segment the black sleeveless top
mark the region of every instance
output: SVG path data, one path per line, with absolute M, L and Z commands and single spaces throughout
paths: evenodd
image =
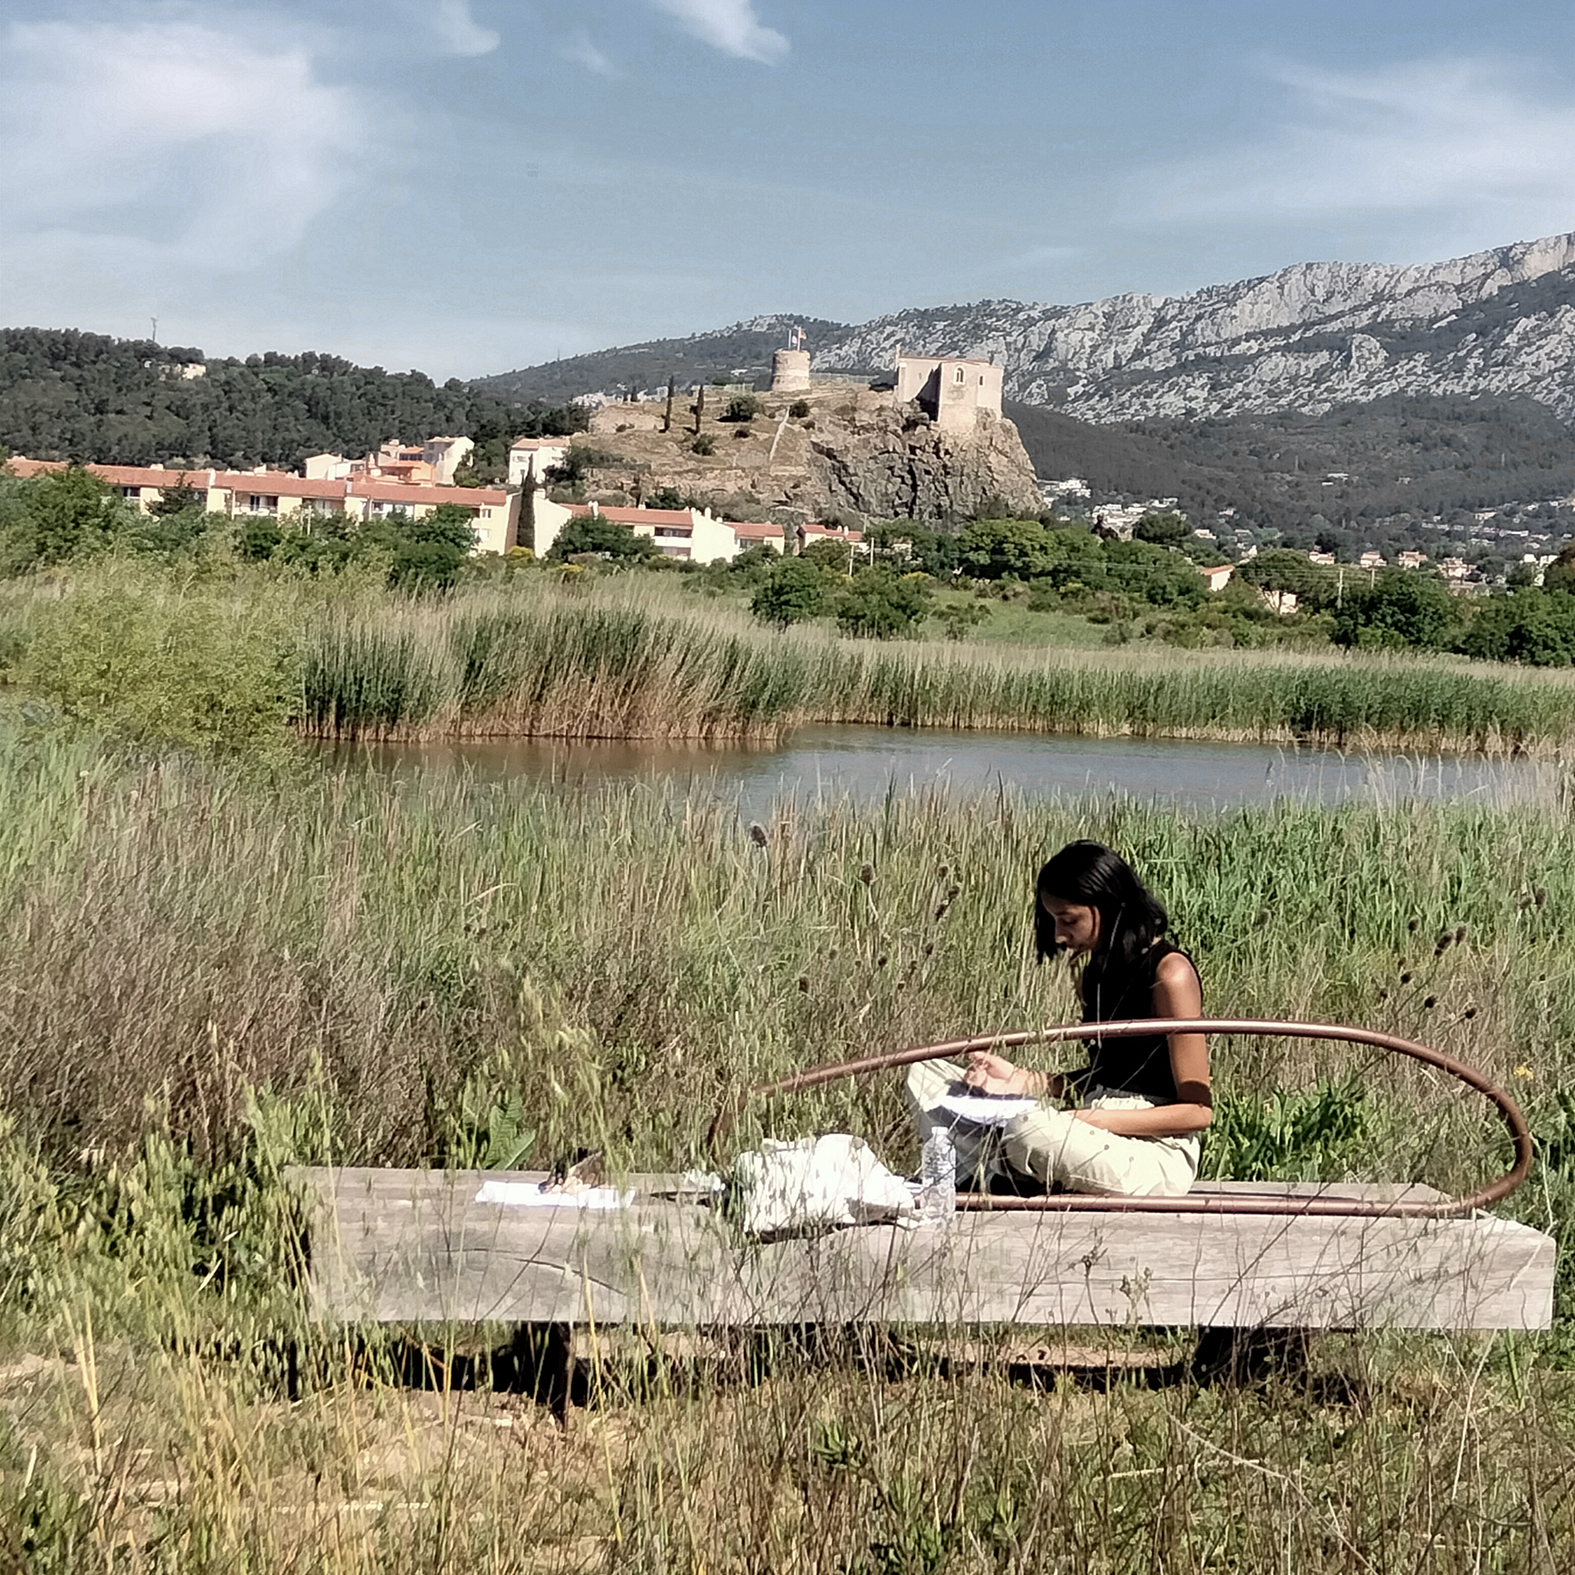
M 1173 1101 L 1178 1097 L 1166 1034 L 1136 1038 L 1088 1039 L 1089 1065 L 1067 1079 L 1082 1094 L 1095 1085 L 1112 1091 Z M 1171 953 L 1187 954 L 1164 938 L 1156 941 L 1125 976 L 1106 981 L 1095 967 L 1086 968 L 1082 979 L 1083 1021 L 1091 1023 L 1154 1017 L 1153 992 L 1158 964 Z

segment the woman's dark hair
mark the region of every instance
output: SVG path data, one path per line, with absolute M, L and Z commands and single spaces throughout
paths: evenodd
M 1168 929 L 1168 917 L 1161 903 L 1149 892 L 1128 864 L 1109 847 L 1091 840 L 1079 840 L 1066 845 L 1040 869 L 1036 883 L 1035 934 L 1037 955 L 1040 961 L 1061 951 L 1054 937 L 1054 921 L 1044 907 L 1046 897 L 1097 909 L 1099 916 L 1099 937 L 1083 977 L 1083 994 L 1087 1006 L 1102 985 L 1120 995 L 1126 979 L 1136 972 L 1139 963 Z

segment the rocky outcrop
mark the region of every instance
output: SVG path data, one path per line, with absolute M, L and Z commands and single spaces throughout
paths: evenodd
M 592 420 L 592 436 L 601 456 L 590 479 L 592 494 L 611 504 L 650 497 L 667 488 L 745 519 L 768 518 L 787 525 L 834 518 L 956 520 L 998 507 L 1008 513 L 1034 515 L 1043 507 L 1031 462 L 1012 421 L 981 413 L 972 432 L 942 431 L 916 406 L 895 407 L 892 393 L 853 381 L 820 381 L 807 390 L 761 397 L 762 413 L 749 423 L 728 423 L 707 412 L 700 418 L 709 447 L 696 453 L 693 405 L 680 412 L 671 431 L 663 432 L 659 406 L 607 405 Z
M 869 518 L 959 519 L 995 510 L 1011 515 L 1036 514 L 1042 506 L 1033 469 L 1015 426 L 1008 420 L 982 415 L 973 434 L 940 430 L 925 415 L 891 409 L 859 424 L 858 429 L 817 433 L 811 443 L 812 467 L 822 484 L 830 512 L 855 511 Z

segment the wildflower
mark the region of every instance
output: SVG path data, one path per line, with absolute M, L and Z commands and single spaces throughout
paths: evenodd
M 1437 997 L 1433 995 L 1428 995 L 1423 1002 L 1424 1009 L 1429 1010 L 1433 1009 L 1437 1003 Z
M 948 903 L 954 902 L 960 894 L 960 885 L 954 883 L 948 889 L 946 895 L 946 899 Z
M 797 981 L 798 988 L 801 993 L 807 994 L 810 989 L 810 981 L 807 975 L 800 975 Z
M 1415 933 L 1420 928 L 1420 921 L 1418 917 L 1413 916 L 1408 923 L 1408 929 L 1411 933 Z
M 866 861 L 861 867 L 859 874 L 860 881 L 867 887 L 872 885 L 876 873 L 874 865 Z
M 1399 983 L 1403 986 L 1411 983 L 1412 975 L 1410 971 L 1404 971 L 1399 977 Z
M 944 882 L 948 877 L 950 873 L 949 865 L 943 863 L 938 868 L 937 875 L 937 879 Z
M 932 955 L 934 951 L 934 941 L 928 941 L 924 944 L 923 951 L 923 955 L 928 956 Z
M 1468 926 L 1464 923 L 1459 924 L 1454 932 L 1453 938 L 1456 945 L 1460 945 L 1464 943 L 1467 937 L 1468 931 Z
M 887 953 L 881 953 L 876 960 L 876 964 L 877 968 L 884 968 L 888 965 L 889 957 Z
M 1524 1064 L 1515 1066 L 1513 1074 L 1517 1079 L 1524 1080 L 1531 1080 L 1534 1076 L 1533 1070 L 1528 1066 Z
M 1272 916 L 1270 911 L 1267 907 L 1259 909 L 1254 921 L 1254 927 L 1260 929 L 1266 926 L 1270 921 Z
M 1450 931 L 1445 931 L 1440 934 L 1435 944 L 1435 955 L 1442 955 L 1454 941 L 1454 933 Z
M 1537 887 L 1534 893 L 1533 899 L 1536 907 L 1540 909 L 1544 906 L 1547 900 L 1547 893 L 1545 888 Z
M 768 843 L 768 834 L 763 826 L 757 822 L 751 822 L 747 832 L 751 840 L 757 847 L 765 847 Z
M 1469 1020 L 1475 1017 L 1477 1009 L 1474 1005 L 1464 1009 L 1463 1016 L 1464 1020 Z

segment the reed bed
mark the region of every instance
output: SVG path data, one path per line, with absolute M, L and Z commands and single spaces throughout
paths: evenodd
M 804 723 L 858 723 L 917 728 L 979 729 L 1556 754 L 1575 734 L 1575 684 L 1447 661 L 1341 656 L 1293 659 L 1257 653 L 1020 652 L 919 642 L 854 642 L 813 631 L 770 632 L 726 611 L 679 606 L 671 596 L 640 597 L 625 587 L 565 595 L 534 587 L 510 593 L 476 591 L 442 603 L 341 611 L 312 625 L 305 638 L 302 716 L 309 733 L 328 738 L 546 737 L 692 739 L 768 737 Z

